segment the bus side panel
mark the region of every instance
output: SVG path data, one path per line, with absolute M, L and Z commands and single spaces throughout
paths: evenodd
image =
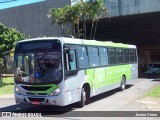
M 74 103 L 80 101 L 81 95 L 81 88 L 83 83 L 84 85 L 85 81 L 85 72 L 84 70 L 80 70 L 77 74 L 78 75 L 72 76 L 70 77 L 65 80 L 65 86 L 64 84 L 65 90 L 65 97 L 66 95 L 65 99 L 66 105 Z
M 115 88 L 120 87 L 122 75 L 125 75 L 126 76 L 126 80 L 130 80 L 133 76 L 132 77 L 131 66 L 132 65 L 128 64 L 127 65 L 111 66 L 106 67 L 102 68 L 98 68 L 88 69 L 86 71 L 87 81 L 90 85 L 91 89 L 91 96 L 94 96 L 101 93 L 105 92 L 109 90 L 111 90 Z
M 124 65 L 124 70 L 123 75 L 125 75 L 126 79 L 126 81 L 131 79 L 131 71 L 130 64 L 126 65 Z M 121 77 L 122 77 L 122 76 L 121 75 Z
M 88 84 L 89 82 L 91 90 L 90 93 L 91 91 L 91 96 L 93 96 L 102 92 L 102 89 L 101 89 L 105 84 L 106 80 L 105 82 L 106 78 L 105 80 L 105 68 L 94 68 L 90 69 L 87 69 L 86 72 L 86 77 L 87 79 L 86 80 Z
M 131 80 L 134 80 L 138 78 L 138 64 L 131 64 Z
M 130 80 L 131 78 L 131 69 L 130 64 L 125 64 L 127 65 L 121 65 L 117 66 L 117 72 L 118 74 L 116 75 L 120 77 L 117 79 L 117 82 L 121 82 L 121 79 L 123 75 L 126 77 L 126 80 Z
M 109 72 L 110 73 L 108 77 L 109 77 L 109 82 L 110 84 L 109 85 L 116 83 L 116 81 L 119 77 L 117 74 L 118 68 L 117 70 L 117 66 L 110 66 L 107 72 Z

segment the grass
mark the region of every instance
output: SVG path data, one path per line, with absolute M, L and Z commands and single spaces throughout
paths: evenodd
M 4 77 L 2 81 L 2 87 L 0 87 L 0 95 L 9 94 L 13 93 L 14 91 L 14 81 L 13 77 Z
M 150 90 L 150 91 L 145 94 L 145 96 L 156 97 L 160 97 L 160 85 L 158 85 L 156 86 Z

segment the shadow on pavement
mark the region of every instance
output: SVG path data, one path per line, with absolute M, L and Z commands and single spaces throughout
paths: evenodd
M 116 88 L 116 89 L 111 90 L 107 92 L 103 93 L 92 98 L 91 97 L 90 103 L 92 103 L 105 98 L 113 95 L 117 93 L 117 92 L 121 92 L 120 88 Z M 126 85 L 126 89 L 128 89 L 134 85 Z
M 155 74 L 151 73 L 151 74 L 140 73 L 138 77 L 140 78 L 151 79 L 160 79 L 160 74 L 153 73 Z
M 62 107 L 56 106 L 45 106 L 43 105 L 39 106 L 27 104 L 16 104 L 14 105 L 5 107 L 1 108 L 0 107 L 0 112 L 7 112 L 22 113 L 41 113 L 43 115 L 62 115 L 75 109 L 72 107 L 72 105 Z
M 154 79 L 152 81 L 156 82 L 160 82 L 160 74 L 152 74 L 154 73 L 150 74 L 141 73 L 140 75 L 139 73 L 139 78 L 152 79 Z
M 153 81 L 160 82 L 160 78 L 152 80 Z

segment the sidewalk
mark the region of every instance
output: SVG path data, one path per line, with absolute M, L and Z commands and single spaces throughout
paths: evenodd
M 141 107 L 148 109 L 151 111 L 160 111 L 160 97 L 145 97 L 143 98 L 142 98 L 136 101 L 137 103 L 141 103 L 143 105 Z
M 0 95 L 0 99 L 13 98 L 14 98 L 14 94 L 3 94 L 5 95 Z

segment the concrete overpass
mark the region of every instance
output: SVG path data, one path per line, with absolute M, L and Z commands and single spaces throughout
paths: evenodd
M 121 42 L 125 43 L 134 44 L 138 46 L 139 59 L 139 63 L 141 64 L 156 63 L 160 63 L 160 11 L 160 0 L 104 0 L 106 5 L 110 12 L 110 18 L 102 18 L 98 24 L 97 31 L 95 39 L 101 40 L 103 41 L 107 40 L 117 42 Z M 88 23 L 88 35 L 90 34 L 89 29 L 90 31 L 91 24 Z
M 117 17 L 130 15 L 141 14 L 145 13 L 158 12 L 160 11 L 160 0 L 104 0 L 105 4 L 109 10 L 110 12 L 110 17 Z

